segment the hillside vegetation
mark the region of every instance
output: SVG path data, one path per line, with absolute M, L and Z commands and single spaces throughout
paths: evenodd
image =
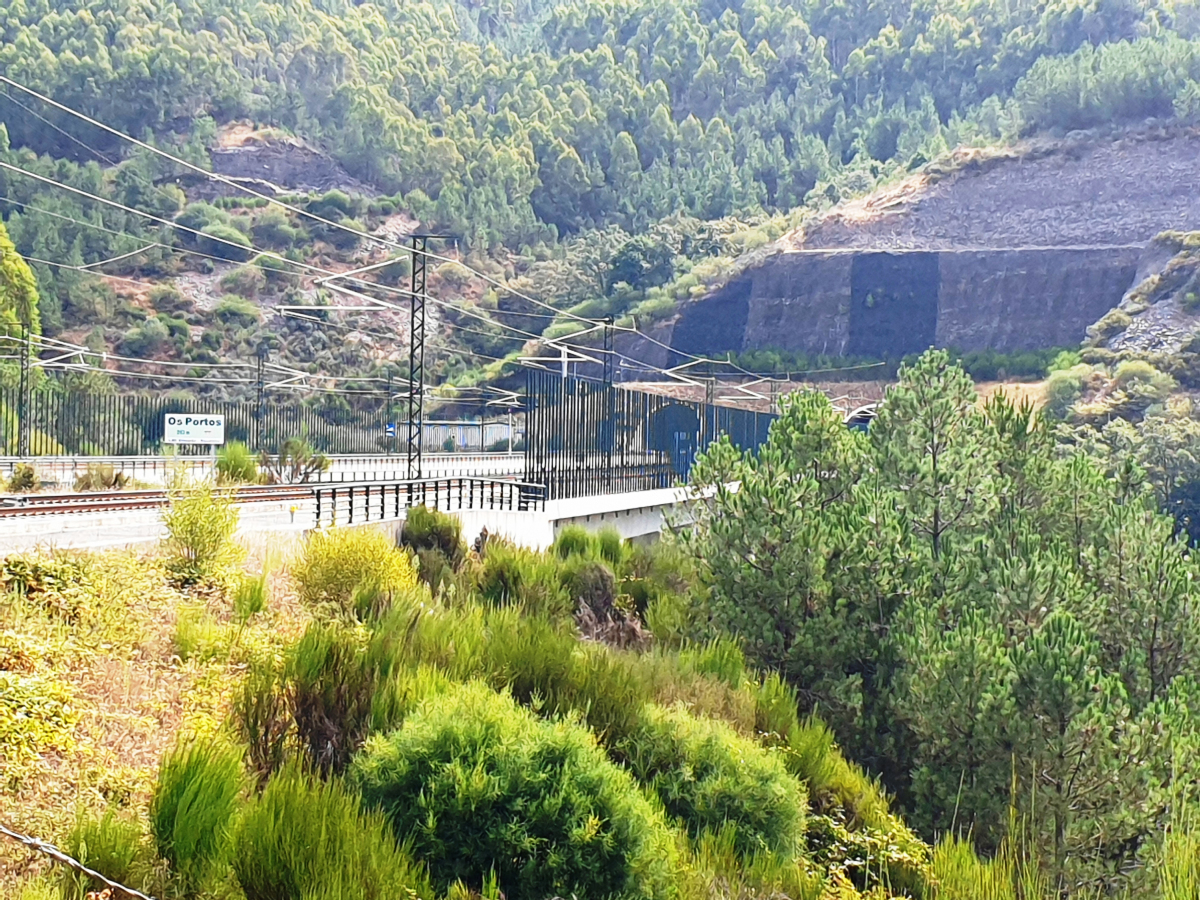
M 962 143 L 1001 142 L 1036 131 L 1090 128 L 1152 117 L 1192 118 L 1199 97 L 1195 7 L 1184 2 L 904 3 L 751 0 L 730 6 L 705 0 L 485 4 L 203 1 L 197 4 L 40 1 L 6 9 L 0 72 L 83 112 L 206 166 L 221 129 L 233 121 L 254 124 L 267 145 L 295 134 L 328 153 L 372 198 L 292 198 L 326 218 L 371 230 L 398 213 L 456 234 L 468 262 L 555 306 L 644 326 L 722 272 L 730 260 L 802 223 L 808 214 L 920 166 Z M 281 351 L 300 363 L 318 353 L 329 372 L 364 375 L 393 364 L 377 318 L 346 342 L 335 326 L 259 321 L 255 309 L 308 284 L 300 270 L 252 259 L 259 249 L 320 265 L 355 259 L 355 236 L 251 202 L 216 211 L 187 204 L 197 185 L 167 163 L 10 87 L 0 99 L 3 161 L 207 233 L 178 232 L 11 171 L 0 172 L 0 209 L 22 254 L 76 267 L 156 245 L 103 269 L 114 275 L 166 283 L 213 262 L 179 250 L 251 260 L 250 272 L 208 281 L 198 297 L 195 278 L 181 279 L 182 301 L 166 295 L 120 300 L 92 274 L 36 262 L 44 328 L 130 355 L 194 359 L 251 355 L 264 331 L 284 335 Z M 560 333 L 580 326 L 529 316 L 536 309 L 448 264 L 435 284 L 440 296 L 485 318 L 448 312 L 439 377 L 463 380 L 550 326 Z

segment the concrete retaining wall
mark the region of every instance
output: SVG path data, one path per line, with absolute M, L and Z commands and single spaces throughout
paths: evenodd
M 964 350 L 991 349 L 1007 352 L 1080 343 L 1088 327 L 1117 304 L 1134 279 L 1141 246 L 1102 248 L 1043 248 L 996 250 L 793 251 L 775 255 L 708 296 L 683 305 L 675 321 L 659 337 L 685 353 L 704 354 L 763 349 L 841 356 L 897 357 L 935 344 Z M 676 365 L 684 358 L 676 354 L 669 362 Z

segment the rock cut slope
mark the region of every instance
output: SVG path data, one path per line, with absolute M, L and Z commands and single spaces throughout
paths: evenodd
M 1145 244 L 1163 230 L 1191 230 L 1200 225 L 1200 128 L 1162 126 L 1127 132 L 1107 141 L 1084 135 L 1061 140 L 1039 139 L 1004 149 L 963 148 L 895 187 L 840 206 L 807 227 L 784 238 L 781 249 L 988 249 L 1038 247 L 1088 247 Z
M 709 354 L 765 349 L 843 357 L 896 358 L 937 344 L 965 351 L 988 349 L 1006 352 L 1080 344 L 1090 326 L 1116 306 L 1133 282 L 1148 243 L 1160 232 L 1200 230 L 1200 130 L 1176 125 L 1154 125 L 1105 136 L 1081 133 L 1061 140 L 1039 139 L 1002 149 L 961 149 L 899 184 L 836 208 L 782 239 L 764 256 L 706 295 L 683 306 L 664 336 L 680 351 Z

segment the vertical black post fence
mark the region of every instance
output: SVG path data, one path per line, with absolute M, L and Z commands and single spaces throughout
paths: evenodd
M 546 486 L 547 499 L 647 490 L 686 482 L 696 455 L 725 433 L 738 448 L 754 450 L 764 441 L 773 415 L 712 404 L 682 401 L 660 395 L 622 389 L 611 384 L 572 377 L 563 378 L 561 373 L 530 369 L 526 373 L 525 482 Z

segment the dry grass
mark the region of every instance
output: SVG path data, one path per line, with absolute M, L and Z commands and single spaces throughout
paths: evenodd
M 20 760 L 0 743 L 0 822 L 54 842 L 61 839 L 74 821 L 78 806 L 99 810 L 110 804 L 144 811 L 158 762 L 180 733 L 210 733 L 222 728 L 235 679 L 251 655 L 275 653 L 301 633 L 307 620 L 282 565 L 290 548 L 277 539 L 266 536 L 247 538 L 247 572 L 270 570 L 268 607 L 241 630 L 232 619 L 230 599 L 221 591 L 183 592 L 172 587 L 157 557 L 140 550 L 78 555 L 84 576 L 76 583 L 25 596 L 0 590 L 0 636 L 9 635 L 21 652 L 0 657 L 0 673 L 7 669 L 26 677 L 44 679 L 69 691 L 76 721 L 70 735 L 56 747 L 39 746 Z M 223 651 L 206 662 L 181 662 L 173 642 L 179 609 L 200 606 L 219 628 Z M 14 896 L 18 882 L 45 863 L 14 843 L 0 843 L 0 897 Z
M 980 396 L 981 400 L 985 401 L 998 392 L 1003 392 L 1015 404 L 1019 405 L 1025 402 L 1029 402 L 1037 409 L 1045 404 L 1045 379 L 1034 382 L 981 382 L 976 385 L 976 389 Z

